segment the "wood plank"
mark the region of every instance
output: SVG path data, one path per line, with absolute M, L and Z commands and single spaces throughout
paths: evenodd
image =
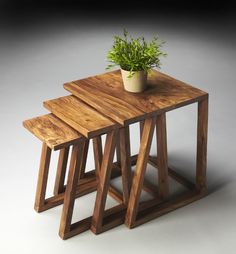
M 201 191 L 205 191 L 206 187 L 206 177 L 207 157 L 207 142 L 208 122 L 208 97 L 206 100 L 199 102 L 198 107 L 198 115 L 197 136 L 197 149 L 196 170 L 196 183 L 197 189 Z
M 44 106 L 55 115 L 76 130 L 88 138 L 92 138 L 101 134 L 103 134 L 118 127 L 118 124 L 107 118 L 77 98 L 73 96 L 65 96 L 53 100 L 45 101 Z
M 131 188 L 132 177 L 131 176 L 131 158 L 130 139 L 129 126 L 127 126 L 119 129 L 121 130 L 119 132 L 120 137 L 119 141 L 121 165 L 122 177 L 122 182 L 123 200 L 124 204 L 128 205 L 129 196 Z
M 122 125 L 127 125 L 133 123 L 137 121 L 145 118 L 145 114 L 142 110 L 138 109 L 128 102 L 124 101 L 122 97 L 115 97 L 110 95 L 108 91 L 104 92 L 94 84 L 90 81 L 88 82 L 81 80 L 78 85 L 72 82 L 64 84 L 64 88 L 70 92 L 74 95 L 93 107 L 105 115 L 111 118 Z
M 80 179 L 77 186 L 76 191 L 75 198 L 78 198 L 85 195 L 95 191 L 97 190 L 97 178 L 95 173 L 95 169 L 85 173 L 84 178 Z M 37 212 L 42 212 L 57 206 L 63 204 L 64 200 L 64 192 L 66 188 L 66 184 L 63 189 L 63 193 L 58 194 L 53 196 L 46 199 L 40 209 L 36 209 Z M 116 163 L 113 163 L 113 166 L 111 175 L 111 179 L 118 177 L 121 175 L 121 169 L 117 167 Z
M 111 118 L 124 125 L 138 121 L 143 120 L 148 117 L 154 116 L 163 112 L 164 112 L 199 101 L 207 97 L 207 93 L 158 71 L 152 70 L 148 77 L 148 87 L 144 92 L 135 94 L 125 91 L 123 87 L 123 83 L 120 71 L 115 71 L 102 74 L 71 82 L 64 84 L 65 89 L 69 91 L 83 100 L 90 105 L 106 115 L 109 115 Z M 127 111 L 130 113 L 133 109 L 137 110 L 138 109 L 145 113 L 145 114 L 136 118 L 134 112 L 127 117 Z
M 112 165 L 117 139 L 118 130 L 114 130 L 112 131 L 107 133 L 106 141 L 104 149 L 104 153 L 101 167 L 99 181 L 98 185 L 97 192 L 94 209 L 92 222 L 91 229 L 94 233 L 99 233 L 102 227 L 103 218 L 106 200 L 109 187 L 109 181 L 110 183 Z
M 70 231 L 70 228 L 72 217 L 74 205 L 77 185 L 79 177 L 79 169 L 81 169 L 82 156 L 84 141 L 82 141 L 77 145 L 73 146 L 72 149 L 71 159 L 69 172 L 68 176 L 67 185 L 64 198 L 64 202 L 63 207 L 60 224 L 59 235 L 63 238 L 66 233 Z
M 99 178 L 101 167 L 103 155 L 103 151 L 102 144 L 101 136 L 99 136 L 94 138 L 93 139 L 93 146 L 94 156 L 95 168 L 98 179 L 99 179 Z
M 54 188 L 54 195 L 56 195 L 60 193 L 64 192 L 64 184 L 66 172 L 68 158 L 69 152 L 69 147 L 67 147 L 62 149 L 61 148 L 59 155 L 57 170 L 55 183 Z
M 127 210 L 125 224 L 129 227 L 131 227 L 135 221 L 138 210 L 138 206 L 142 188 L 148 160 L 154 129 L 156 122 L 156 118 L 154 117 L 155 118 L 150 118 L 145 120 L 142 136 L 142 137 L 136 168 L 133 179 L 129 202 Z
M 102 228 L 102 232 L 106 231 L 116 226 L 123 224 L 124 219 L 125 215 L 126 207 L 123 205 L 118 205 L 109 209 L 104 212 L 104 223 Z M 63 239 L 65 240 L 69 238 L 79 234 L 87 230 L 91 227 L 92 216 L 91 216 L 72 224 L 70 230 L 70 231 L 65 234 Z
M 197 101 L 201 100 L 207 97 L 208 95 L 207 93 L 201 90 L 186 83 L 176 79 L 159 71 L 153 69 L 148 75 L 147 89 L 139 95 L 139 103 L 137 99 L 133 101 L 138 102 L 137 107 L 146 112 L 151 112 L 154 108 L 159 110 L 164 109 L 165 112 L 175 108 L 190 104 Z M 121 90 L 123 84 L 121 74 L 119 70 L 104 74 L 108 76 L 112 76 L 111 80 L 115 80 L 116 82 L 109 83 L 110 87 L 111 85 L 113 89 Z M 100 74 L 99 79 L 103 78 Z
M 57 150 L 70 145 L 77 143 L 82 136 L 82 135 L 66 124 L 59 119 L 55 116 L 51 114 L 46 114 L 48 115 L 45 115 L 26 120 L 23 122 L 23 126 L 43 142 L 45 142 L 49 148 L 50 147 L 53 150 Z
M 85 173 L 87 159 L 89 146 L 89 141 L 90 140 L 86 139 L 83 145 L 83 152 L 81 166 L 79 175 L 79 179 L 83 178 Z
M 40 212 L 41 211 L 43 207 L 45 202 L 45 198 L 47 185 L 49 168 L 50 164 L 51 154 L 51 149 L 45 144 L 47 143 L 43 143 L 42 147 L 40 163 L 38 178 L 37 185 L 35 201 L 34 209 L 38 212 Z
M 168 170 L 168 165 L 167 144 L 166 123 L 166 117 L 165 113 L 162 114 L 157 116 L 156 127 L 157 150 L 158 154 L 157 161 L 158 173 L 158 177 L 159 197 L 162 199 L 167 199 L 169 195 L 169 191 Z

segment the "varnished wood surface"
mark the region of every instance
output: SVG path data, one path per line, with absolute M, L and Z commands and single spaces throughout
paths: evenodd
M 39 171 L 38 176 L 37 186 L 36 190 L 35 203 L 34 207 L 37 212 L 39 212 L 41 211 L 44 204 L 46 193 L 47 184 L 49 169 L 51 157 L 51 149 L 45 144 L 47 143 L 43 143 L 42 146 L 41 156 L 40 163 Z
M 144 119 L 145 115 L 143 111 L 135 107 L 128 102 L 124 101 L 122 97 L 115 97 L 109 94 L 109 91 L 105 92 L 94 84 L 83 80 L 79 81 L 79 86 L 75 83 L 71 82 L 64 85 L 64 88 L 73 94 L 77 97 L 84 101 L 105 115 L 111 118 L 122 125 L 130 124 L 139 120 Z
M 154 117 L 155 118 L 150 118 L 145 120 L 144 126 L 143 128 L 141 142 L 139 150 L 139 153 L 137 161 L 136 169 L 134 173 L 130 195 L 127 211 L 126 215 L 125 224 L 129 227 L 133 227 L 131 226 L 135 223 L 136 217 L 138 210 L 139 199 L 140 197 L 145 175 L 147 163 L 148 163 L 148 158 L 150 150 L 154 129 L 156 122 L 156 118 Z
M 167 199 L 169 195 L 169 191 L 168 172 L 168 165 L 167 144 L 166 123 L 166 117 L 165 113 L 162 114 L 157 116 L 156 127 L 157 150 L 158 154 L 157 160 L 158 174 L 159 197 L 162 199 Z
M 83 141 L 77 145 L 72 147 L 72 152 L 69 171 L 66 190 L 65 193 L 63 208 L 62 212 L 60 225 L 59 234 L 64 239 L 64 235 L 68 232 L 70 232 L 70 228 L 72 217 L 75 199 L 76 197 L 76 190 L 79 177 L 79 171 L 81 168 L 82 157 L 83 147 Z
M 196 184 L 199 191 L 204 191 L 206 188 L 206 177 L 207 157 L 207 145 L 208 125 L 208 98 L 206 98 L 206 99 L 198 103 L 198 115 L 197 136 L 197 148 L 196 169 Z
M 94 209 L 91 228 L 92 231 L 97 234 L 97 233 L 101 232 L 102 228 L 103 218 L 105 207 L 107 194 L 108 192 L 111 174 L 112 165 L 117 139 L 118 130 L 115 130 L 108 133 L 106 139 L 103 158 L 101 166 L 99 179 L 99 183 L 97 187 L 97 192 Z
M 58 195 L 58 194 L 63 192 L 64 190 L 64 184 L 66 172 L 67 164 L 68 160 L 69 150 L 70 147 L 66 147 L 66 148 L 61 149 L 59 155 L 57 170 L 56 174 L 56 178 L 54 188 L 54 195 Z
M 125 91 L 123 87 L 123 83 L 119 69 L 118 71 L 109 72 L 64 84 L 64 88 L 80 98 L 93 107 L 104 114 L 109 116 L 116 121 L 123 125 L 147 118 L 148 117 L 159 113 L 164 112 L 201 100 L 207 96 L 207 93 L 158 71 L 152 70 L 148 77 L 148 87 L 144 92 L 135 94 Z
M 23 122 L 23 126 L 43 142 L 45 142 L 49 148 L 50 147 L 53 150 L 57 150 L 72 144 L 76 143 L 81 137 L 82 139 L 82 135 L 63 122 L 52 114 L 49 114 L 45 115 L 26 120 Z
M 44 102 L 44 106 L 55 115 L 76 130 L 88 138 L 92 138 L 101 134 L 106 133 L 110 130 L 117 128 L 117 124 L 108 118 L 104 116 L 77 98 L 73 96 L 65 96 L 59 98 L 47 101 Z

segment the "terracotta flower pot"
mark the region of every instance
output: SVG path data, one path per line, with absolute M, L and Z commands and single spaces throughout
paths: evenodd
M 125 70 L 121 69 L 121 71 L 124 87 L 125 90 L 131 92 L 135 93 L 139 93 L 145 90 L 147 81 L 147 72 L 143 71 L 134 71 L 134 75 L 133 76 L 129 78 L 128 75 L 129 77 L 130 72 Z

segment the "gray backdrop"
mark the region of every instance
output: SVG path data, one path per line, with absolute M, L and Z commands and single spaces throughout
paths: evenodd
M 80 6 L 74 3 L 58 5 L 53 0 L 48 7 L 32 5 L 32 0 L 22 6 L 12 0 L 12 4 L 0 4 L 0 107 L 1 125 L 0 138 L 1 142 L 0 155 L 0 192 L 1 196 L 0 209 L 0 253 L 123 253 L 209 253 L 236 253 L 235 247 L 236 227 L 235 216 L 236 212 L 235 131 L 236 124 L 235 113 L 236 57 L 235 12 L 224 2 L 222 6 L 191 8 L 183 9 L 183 5 L 170 8 L 171 5 L 150 6 L 146 9 L 131 7 L 122 9 L 125 2 L 117 2 L 117 9 L 108 5 L 109 10 L 102 6 L 91 9 L 92 3 Z M 63 242 L 58 235 L 61 206 L 37 215 L 33 208 L 35 189 L 38 171 L 41 143 L 26 131 L 22 126 L 22 120 L 48 112 L 42 106 L 42 101 L 69 94 L 61 86 L 64 82 L 104 72 L 106 65 L 106 52 L 111 47 L 114 33 L 120 34 L 123 28 L 127 28 L 133 35 L 143 35 L 148 39 L 157 34 L 167 41 L 165 47 L 168 57 L 162 61 L 162 71 L 168 74 L 202 89 L 210 93 L 208 159 L 208 180 L 209 194 L 206 198 L 147 223 L 130 231 L 123 225 L 96 237 L 89 231 Z M 196 104 L 168 113 L 168 144 L 169 164 L 190 178 L 194 176 L 196 139 Z M 77 200 L 73 220 L 84 217 L 92 212 L 95 194 Z M 138 152 L 138 126 L 134 124 L 131 128 L 132 153 Z M 55 169 L 50 173 L 49 192 L 51 192 Z M 93 167 L 93 158 L 89 155 L 88 168 Z M 56 154 L 52 160 L 52 167 L 56 167 Z M 107 205 L 111 206 L 115 203 L 109 197 Z M 152 154 L 156 153 L 155 142 L 152 147 Z M 155 171 L 149 167 L 150 175 Z

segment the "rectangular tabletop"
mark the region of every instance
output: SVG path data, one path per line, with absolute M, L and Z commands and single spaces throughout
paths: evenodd
M 110 119 L 106 117 L 82 101 L 77 98 L 73 96 L 65 96 L 59 98 L 47 101 L 44 102 L 44 106 L 55 115 L 70 126 L 80 133 L 88 138 L 92 138 L 98 135 L 103 134 L 109 131 L 119 127 L 119 125 Z
M 123 125 L 129 124 L 146 118 L 153 115 L 172 110 L 172 109 L 187 105 L 200 100 L 209 95 L 206 92 L 175 79 L 167 75 L 155 70 L 151 71 L 148 76 L 148 84 L 147 88 L 144 92 L 135 94 L 124 90 L 120 70 L 118 70 L 94 76 L 79 80 L 77 80 L 64 84 L 64 88 L 104 114 L 110 117 L 119 123 Z
M 49 147 L 53 150 L 57 150 L 74 144 L 83 137 L 82 135 L 66 124 L 52 114 L 49 114 L 45 115 L 26 120 L 23 123 L 24 127 L 29 130 L 29 131 L 43 142 L 46 143 L 48 147 Z

